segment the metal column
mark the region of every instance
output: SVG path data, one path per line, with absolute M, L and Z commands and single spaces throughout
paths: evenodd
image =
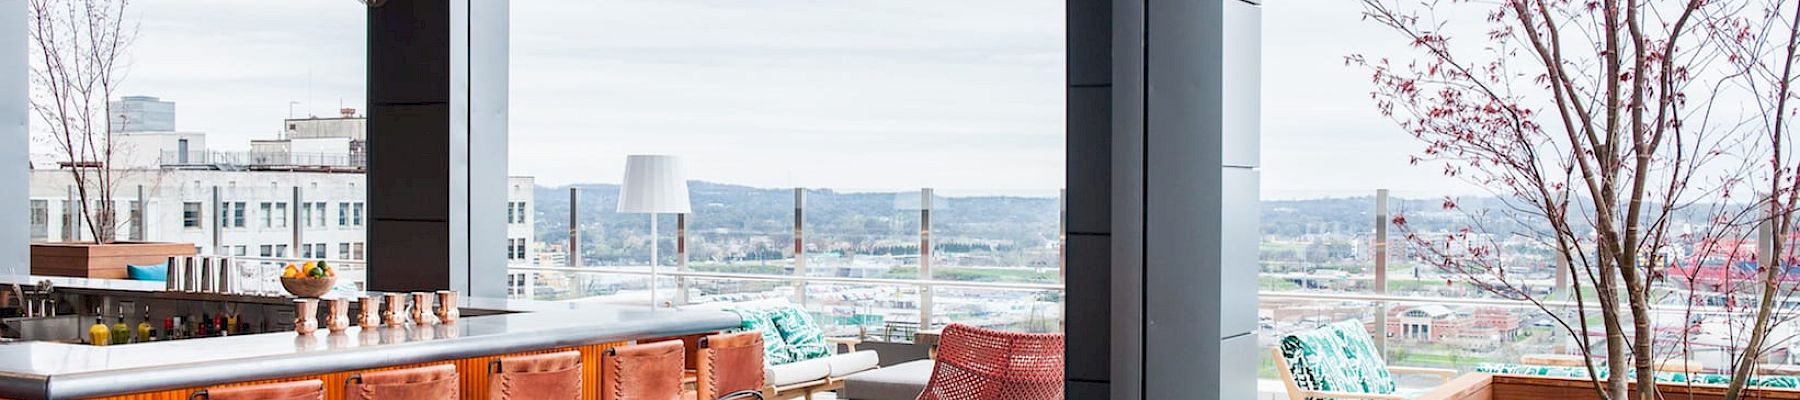
M 292 202 L 290 210 L 290 232 L 291 244 L 290 248 L 293 257 L 300 258 L 305 254 L 305 258 L 315 258 L 310 247 L 306 247 L 303 253 L 302 246 L 311 246 L 304 242 L 304 224 L 308 222 L 301 220 L 311 212 L 301 213 L 303 208 L 309 209 L 304 202 L 303 189 L 296 185 L 292 190 Z M 316 258 L 325 258 L 321 256 Z
M 581 265 L 580 258 L 580 239 L 579 218 L 578 214 L 579 206 L 579 189 L 572 185 L 569 189 L 568 240 L 567 238 L 566 261 L 569 267 L 576 267 Z
M 804 242 L 804 218 L 805 188 L 795 188 L 793 192 L 794 196 L 793 205 L 793 238 L 794 268 L 793 275 L 801 277 L 807 276 L 807 269 Z M 803 280 L 795 281 L 794 303 L 804 306 L 807 299 L 807 283 Z
M 80 215 L 79 203 L 76 196 L 76 191 L 73 186 L 67 186 L 65 192 L 65 201 L 63 207 L 64 211 L 62 229 L 62 241 L 67 242 L 77 241 L 80 237 Z
M 677 270 L 681 272 L 687 272 L 689 266 L 687 242 L 688 224 L 688 213 L 677 214 L 676 250 L 677 254 Z M 676 305 L 686 305 L 688 301 L 688 279 L 684 276 L 677 276 L 676 281 L 677 292 L 674 298 Z
M 221 200 L 221 192 L 219 186 L 212 186 L 210 191 L 211 193 L 210 202 L 211 216 L 210 220 L 205 214 L 198 217 L 203 221 L 202 224 L 210 229 L 210 248 L 216 250 L 222 245 L 222 230 L 223 224 Z
M 146 188 L 142 185 L 137 185 L 136 190 L 135 208 L 130 216 L 132 223 L 132 229 L 129 238 L 134 241 L 143 241 L 146 237 L 146 218 L 148 214 L 147 203 Z
M 1375 196 L 1374 223 L 1374 234 L 1371 247 L 1373 258 L 1374 291 L 1378 294 L 1384 295 L 1388 293 L 1388 228 L 1389 212 L 1388 203 L 1389 189 L 1377 189 Z M 1379 350 L 1385 352 L 1387 348 L 1387 316 L 1392 304 L 1384 302 L 1377 302 L 1377 312 L 1373 337 Z
M 919 279 L 927 281 L 931 280 L 933 276 L 931 262 L 932 253 L 931 248 L 931 214 L 933 194 L 933 189 L 924 187 L 921 191 L 920 208 L 919 257 Z M 934 285 L 920 285 L 920 316 L 919 329 L 924 330 L 931 329 L 934 291 Z

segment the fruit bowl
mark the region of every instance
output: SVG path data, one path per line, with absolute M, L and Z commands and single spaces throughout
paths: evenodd
M 285 290 L 289 293 L 295 296 L 305 298 L 317 298 L 329 292 L 335 284 L 337 277 L 281 277 L 280 281 Z

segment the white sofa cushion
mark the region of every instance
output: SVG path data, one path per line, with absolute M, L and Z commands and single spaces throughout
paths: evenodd
M 818 380 L 830 376 L 831 366 L 828 361 L 831 357 L 807 360 L 765 367 L 765 384 L 777 387 Z
M 879 356 L 874 350 L 863 350 L 858 352 L 838 354 L 823 358 L 830 366 L 830 377 L 839 378 L 874 368 L 879 365 Z

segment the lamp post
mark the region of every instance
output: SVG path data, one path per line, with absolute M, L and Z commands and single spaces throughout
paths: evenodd
M 650 304 L 653 309 L 657 307 L 658 249 L 657 215 L 663 213 L 685 214 L 691 212 L 686 180 L 678 158 L 668 155 L 629 155 L 627 161 L 624 178 L 622 182 L 617 213 L 650 213 L 651 250 L 650 269 L 651 273 L 650 290 Z

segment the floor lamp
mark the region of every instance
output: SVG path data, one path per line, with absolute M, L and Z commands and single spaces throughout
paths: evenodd
M 658 307 L 657 301 L 658 259 L 659 244 L 657 228 L 657 215 L 665 213 L 683 214 L 691 212 L 687 183 L 678 158 L 668 155 L 630 155 L 627 159 L 625 175 L 621 186 L 617 213 L 650 213 L 651 250 L 650 269 L 651 273 L 650 288 L 650 304 L 653 309 Z

